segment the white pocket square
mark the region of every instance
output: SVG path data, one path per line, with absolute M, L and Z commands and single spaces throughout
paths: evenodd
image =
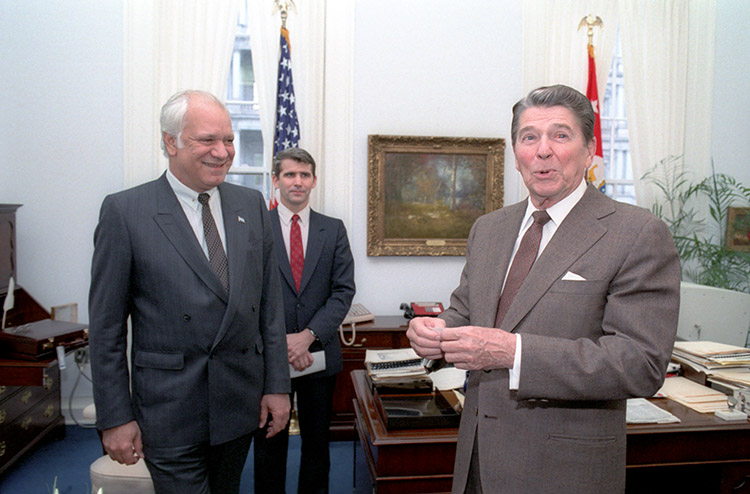
M 568 271 L 562 278 L 563 281 L 587 281 L 583 277 L 577 274 L 570 271 Z

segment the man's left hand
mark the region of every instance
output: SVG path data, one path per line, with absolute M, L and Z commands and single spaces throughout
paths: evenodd
M 293 368 L 298 371 L 301 371 L 311 366 L 314 362 L 314 358 L 311 353 L 307 351 L 299 358 L 290 362 Z
M 289 363 L 296 361 L 306 353 L 308 353 L 309 346 L 315 341 L 315 337 L 309 329 L 306 329 L 298 333 L 287 334 L 288 359 Z
M 290 400 L 288 394 L 268 394 L 263 396 L 261 400 L 260 419 L 259 428 L 264 428 L 268 422 L 267 434 L 265 438 L 269 438 L 275 435 L 285 428 L 289 419 L 290 411 Z
M 500 329 L 474 326 L 464 326 L 453 328 L 444 328 L 440 334 L 441 343 L 440 347 L 443 352 L 446 361 L 454 364 L 457 368 L 469 370 L 496 369 L 501 368 L 512 368 L 514 360 L 516 345 L 516 335 L 507 332 Z

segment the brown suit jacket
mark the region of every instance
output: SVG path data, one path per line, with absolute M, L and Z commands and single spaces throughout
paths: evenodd
M 676 333 L 679 304 L 680 264 L 667 225 L 643 209 L 613 201 L 590 186 L 578 204 L 572 209 L 532 268 L 500 327 L 523 335 L 519 390 L 510 391 L 507 369 L 471 372 L 459 435 L 452 492 L 464 493 L 475 436 L 478 443 L 482 486 L 485 493 L 580 493 L 624 492 L 626 440 L 625 399 L 652 395 L 662 384 Z M 468 242 L 467 259 L 458 288 L 452 294 L 450 307 L 442 316 L 450 327 L 470 325 L 493 327 L 500 290 L 526 206 L 526 201 L 482 216 L 472 228 Z M 569 271 L 583 277 L 584 281 L 562 280 Z

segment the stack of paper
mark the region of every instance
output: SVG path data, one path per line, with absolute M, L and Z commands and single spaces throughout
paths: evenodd
M 720 392 L 707 387 L 690 380 L 683 377 L 668 377 L 659 392 L 669 398 L 685 406 L 701 413 L 712 413 L 717 410 L 727 409 L 728 405 L 727 396 Z
M 710 376 L 711 376 L 710 380 L 739 388 L 745 388 L 750 387 L 750 368 L 746 367 L 734 368 L 720 369 L 711 371 Z
M 641 424 L 650 423 L 677 423 L 681 420 L 669 412 L 661 408 L 644 398 L 627 399 L 626 417 L 627 423 Z
M 686 341 L 674 343 L 673 359 L 679 362 L 690 366 L 699 371 L 705 372 L 709 375 L 711 370 L 716 369 L 735 367 L 750 367 L 750 349 L 711 341 Z
M 384 379 L 410 377 L 426 376 L 427 371 L 423 363 L 423 359 L 418 356 L 412 348 L 405 348 L 403 349 L 381 350 L 366 350 L 365 361 L 365 365 L 369 375 L 373 381 L 378 381 Z

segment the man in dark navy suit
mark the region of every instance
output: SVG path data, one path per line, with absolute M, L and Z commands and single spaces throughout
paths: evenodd
M 270 213 L 274 241 L 281 277 L 287 336 L 288 360 L 293 369 L 302 372 L 314 363 L 313 352 L 323 350 L 325 355 L 325 369 L 292 379 L 292 398 L 296 395 L 298 417 L 302 442 L 298 493 L 327 493 L 330 465 L 328 435 L 336 376 L 342 369 L 342 355 L 337 330 L 350 306 L 355 292 L 354 265 L 344 224 L 341 220 L 319 214 L 309 208 L 309 196 L 317 181 L 315 160 L 306 150 L 293 148 L 278 153 L 274 159 L 273 176 L 274 187 L 279 189 L 280 205 Z M 288 427 L 272 439 L 260 433 L 255 446 L 255 491 L 259 493 L 284 493 L 285 487 Z

